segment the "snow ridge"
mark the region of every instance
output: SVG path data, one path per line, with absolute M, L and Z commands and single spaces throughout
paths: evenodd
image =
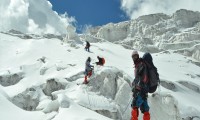
M 177 10 L 174 14 L 170 15 L 162 14 L 164 13 L 153 14 L 141 16 L 136 19 L 115 24 L 111 23 L 103 26 L 98 29 L 92 29 L 91 31 L 93 36 L 98 37 L 98 39 L 104 39 L 111 42 L 123 45 L 125 48 L 132 49 L 137 49 L 144 52 L 148 51 L 149 52 L 156 53 L 162 51 L 169 50 L 173 50 L 177 51 L 182 54 L 186 55 L 185 53 L 189 51 L 191 53 L 186 56 L 190 56 L 200 61 L 199 54 L 199 49 L 195 47 L 200 41 L 200 13 L 188 10 L 182 9 L 181 10 Z

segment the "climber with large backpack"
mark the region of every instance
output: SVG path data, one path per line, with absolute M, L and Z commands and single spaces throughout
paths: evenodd
M 132 110 L 132 116 L 131 120 L 138 120 L 139 113 L 138 109 L 139 107 L 141 111 L 144 115 L 143 116 L 143 120 L 150 120 L 149 107 L 147 101 L 148 93 L 154 93 L 156 90 L 160 82 L 159 75 L 157 71 L 157 68 L 154 66 L 152 57 L 150 53 L 145 53 L 142 58 L 139 58 L 139 55 L 137 51 L 133 51 L 132 56 L 135 66 L 135 78 L 132 84 L 133 88 L 132 87 L 133 96 L 133 100 L 131 105 L 133 109 Z
M 90 65 L 91 59 L 92 58 L 88 57 L 85 63 L 85 72 L 84 73 L 85 75 L 83 84 L 88 84 L 88 82 L 87 77 L 91 77 L 93 69 L 94 69 L 94 66 L 92 65 Z
M 97 56 L 98 62 L 96 62 L 96 66 L 97 65 L 103 66 L 105 63 L 105 59 L 102 57 Z
M 138 108 L 139 109 L 140 107 L 140 110 L 143 114 L 143 120 L 150 120 L 150 117 L 149 108 L 147 100 L 149 88 L 149 84 L 148 71 L 147 65 L 144 63 L 142 58 L 139 58 L 139 55 L 137 51 L 135 49 L 132 53 L 132 59 L 134 63 L 135 67 L 134 74 L 135 72 L 135 78 L 133 82 L 132 83 L 133 100 L 131 105 L 132 109 L 131 116 L 131 120 L 138 120 L 139 112 Z

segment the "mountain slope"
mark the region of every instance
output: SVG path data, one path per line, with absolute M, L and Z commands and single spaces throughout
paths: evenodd
M 9 104 L 0 108 L 3 111 L 11 108 L 4 108 L 7 106 L 12 106 L 16 105 L 14 110 L 11 111 L 12 114 L 26 114 L 26 111 L 32 115 L 36 115 L 38 119 L 45 119 L 60 120 L 64 119 L 73 120 L 86 120 L 90 119 L 105 120 L 110 118 L 115 119 L 122 119 L 126 120 L 130 118 L 131 106 L 130 108 L 131 92 L 130 82 L 134 80 L 134 70 L 131 55 L 132 50 L 128 50 L 119 45 L 108 42 L 91 43 L 91 52 L 86 52 L 84 49 L 84 43 L 79 41 L 68 41 L 63 43 L 62 41 L 56 38 L 48 39 L 46 38 L 22 39 L 16 36 L 0 33 L 1 38 L 0 43 L 1 58 L 0 65 L 0 79 L 2 100 L 1 104 Z M 189 117 L 194 117 L 198 119 L 200 108 L 199 103 L 198 105 L 200 84 L 199 80 L 200 76 L 199 74 L 200 68 L 191 62 L 194 61 L 184 56 L 168 51 L 170 52 L 162 52 L 153 54 L 154 62 L 158 69 L 161 80 L 161 86 L 155 94 L 156 95 L 149 95 L 150 112 L 154 120 L 166 119 L 167 120 L 189 119 Z M 87 85 L 77 85 L 77 83 L 83 82 L 84 74 L 83 75 L 85 61 L 90 55 L 93 64 L 97 60 L 96 55 L 99 55 L 105 57 L 106 63 L 104 67 L 95 66 L 94 75 L 89 79 L 90 83 Z M 14 119 L 6 115 L 1 119 Z M 142 57 L 142 52 L 139 53 Z M 16 119 L 22 119 L 17 117 L 16 117 Z

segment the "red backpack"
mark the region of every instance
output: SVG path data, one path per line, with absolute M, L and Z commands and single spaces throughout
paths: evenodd
M 105 63 L 105 59 L 103 57 L 102 60 L 103 66 Z

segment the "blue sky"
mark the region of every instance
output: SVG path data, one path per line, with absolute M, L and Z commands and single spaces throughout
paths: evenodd
M 84 26 L 86 25 L 90 25 L 95 26 L 104 25 L 111 22 L 114 23 L 119 23 L 117 22 L 128 20 L 128 18 L 126 15 L 120 8 L 121 5 L 120 0 L 49 0 L 53 6 L 53 10 L 56 11 L 60 14 L 67 12 L 68 16 L 72 17 L 76 17 L 75 18 L 77 22 L 76 25 L 77 25 L 79 30 L 78 31 Z

